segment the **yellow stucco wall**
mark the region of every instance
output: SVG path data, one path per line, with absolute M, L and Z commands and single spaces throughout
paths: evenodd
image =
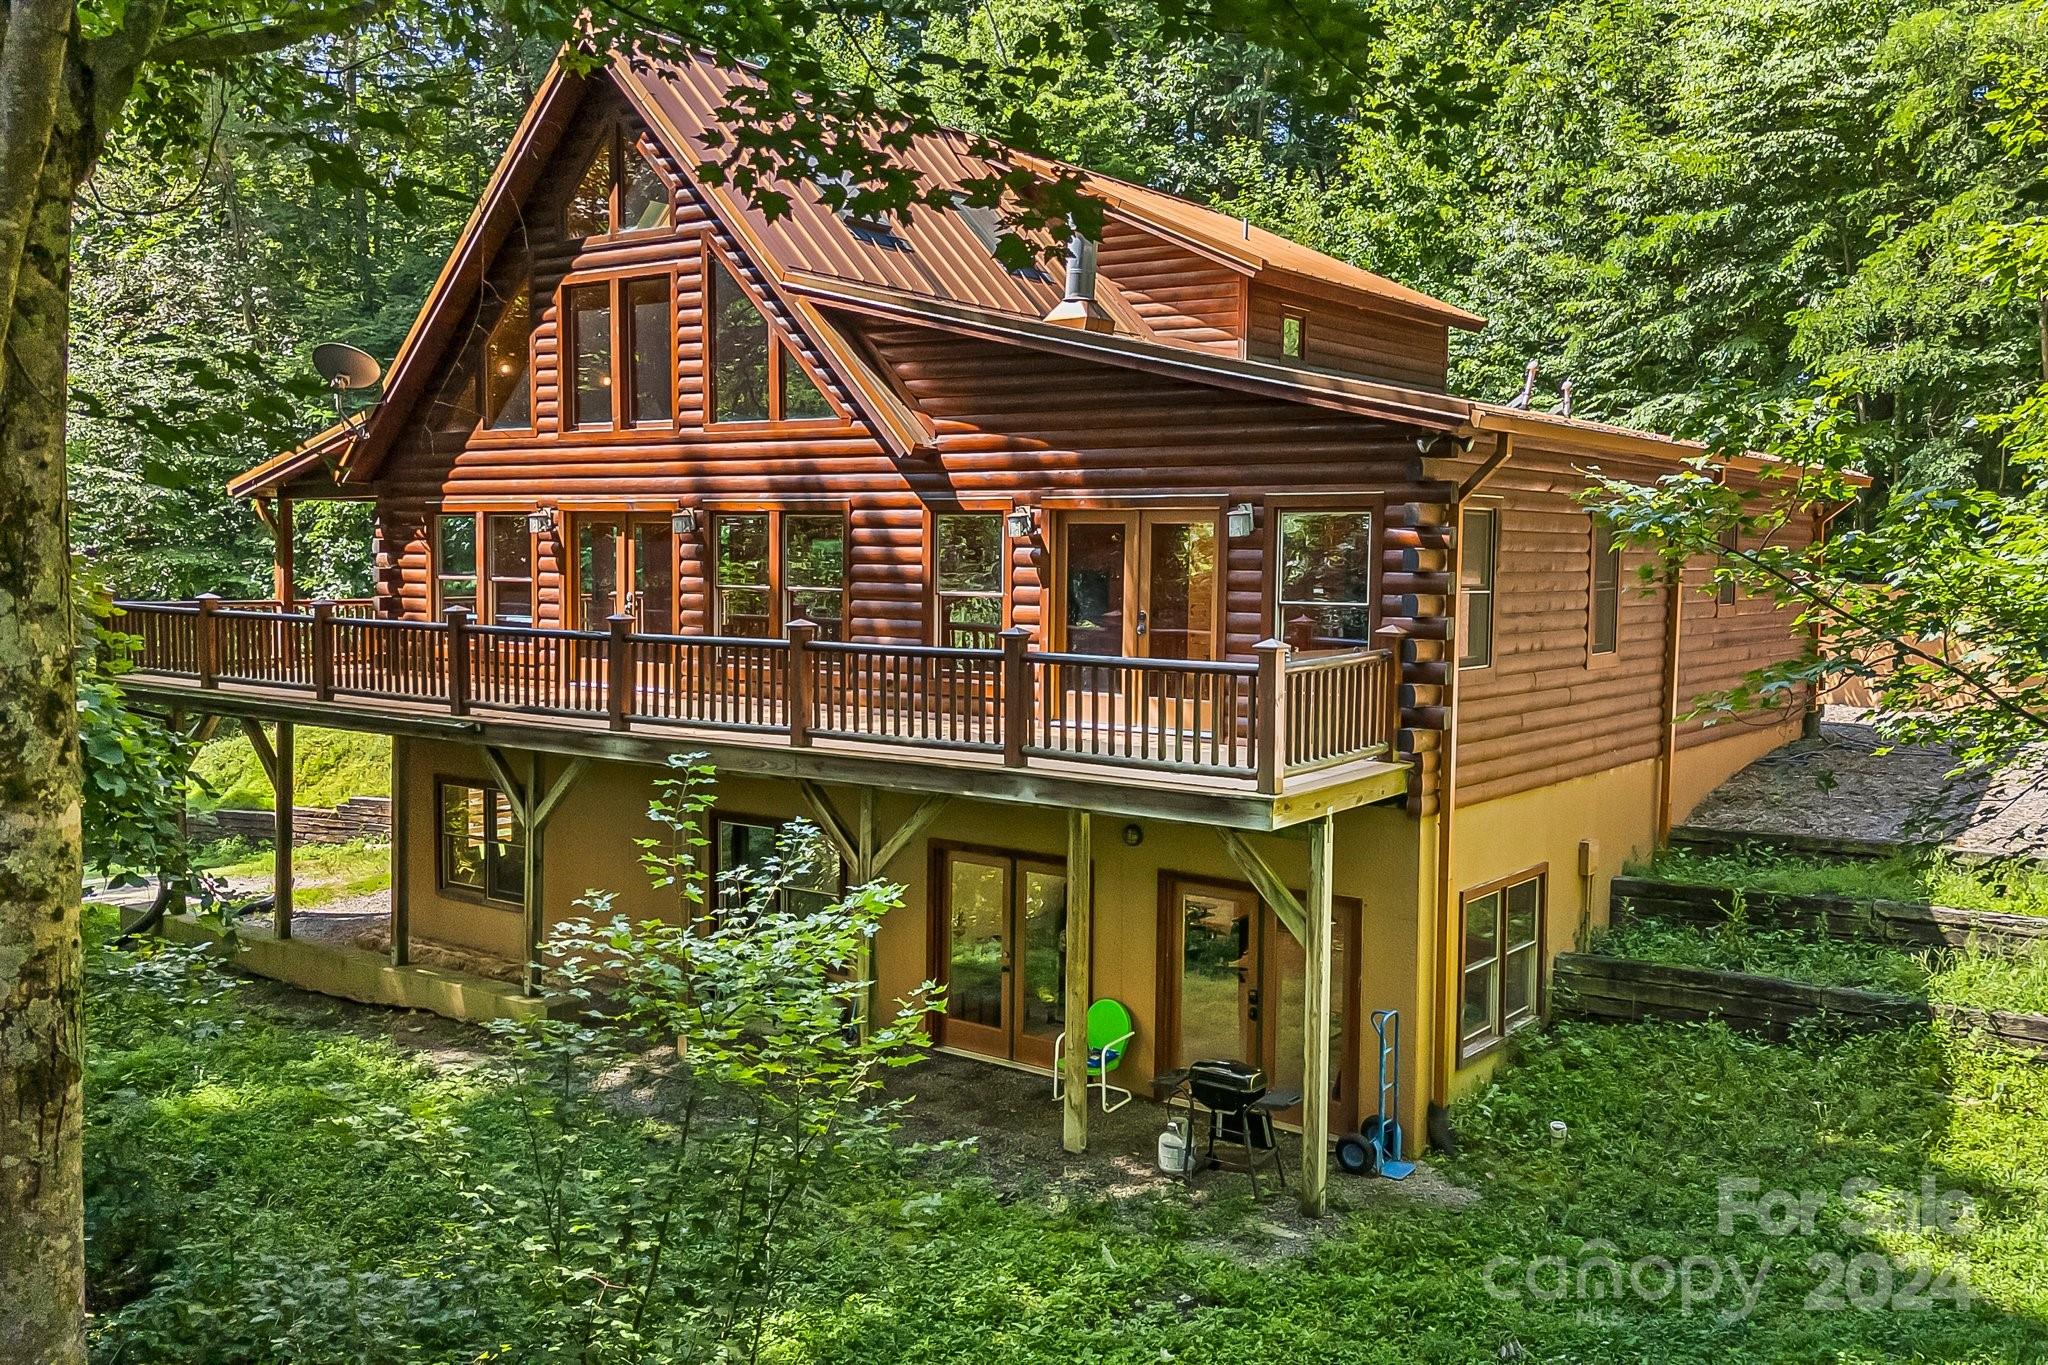
M 1716 738 L 1678 749 L 1673 767 L 1672 786 L 1672 823 L 1682 823 L 1716 787 L 1753 761 L 1801 735 L 1803 715 L 1795 711 L 1771 724 L 1759 724 L 1754 717 L 1731 721 L 1710 731 Z
M 1359 984 L 1359 1096 L 1369 1112 L 1375 1078 L 1370 1011 L 1397 1007 L 1406 1025 L 1404 1119 L 1418 1136 L 1426 1093 L 1426 973 L 1421 968 L 1430 909 L 1415 896 L 1422 864 L 1434 851 L 1422 842 L 1424 826 L 1393 806 L 1346 812 L 1335 823 L 1335 892 L 1362 903 L 1361 950 L 1351 965 Z M 1160 1010 L 1159 899 L 1163 873 L 1239 884 L 1243 880 L 1211 828 L 1097 816 L 1093 993 L 1123 1000 L 1139 1026 L 1125 1081 L 1140 1086 L 1160 1068 L 1155 1024 Z M 655 831 L 644 819 L 657 770 L 618 763 L 593 763 L 554 813 L 546 832 L 545 901 L 556 919 L 576 914 L 572 902 L 594 889 L 612 891 L 619 910 L 638 916 L 679 912 L 674 892 L 651 891 L 631 840 Z M 932 969 L 928 915 L 933 842 L 993 848 L 1065 861 L 1066 811 L 958 799 L 885 872 L 904 888 L 904 908 L 886 919 L 877 938 L 876 977 L 884 1001 L 899 999 L 927 979 Z M 512 959 L 520 952 L 521 917 L 517 907 L 486 905 L 438 889 L 432 794 L 435 777 L 486 779 L 489 775 L 475 746 L 416 741 L 411 746 L 411 785 L 420 802 L 410 860 L 413 935 Z M 717 787 L 720 813 L 773 819 L 811 815 L 793 782 L 722 774 Z M 1305 882 L 1305 845 L 1298 839 L 1254 835 L 1253 842 L 1294 888 Z M 910 816 L 920 797 L 883 791 L 877 797 L 876 827 L 882 838 Z M 840 810 L 852 817 L 857 793 L 833 788 Z M 565 759 L 546 759 L 544 781 L 563 770 Z M 1136 822 L 1142 842 L 1127 846 L 1123 830 Z

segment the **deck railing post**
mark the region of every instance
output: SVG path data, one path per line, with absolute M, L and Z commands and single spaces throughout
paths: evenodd
M 804 748 L 810 745 L 812 680 L 810 647 L 816 637 L 818 628 L 815 623 L 802 619 L 788 623 L 786 631 L 787 639 L 785 696 L 790 744 Z
M 628 709 L 635 682 L 635 661 L 631 635 L 634 617 L 624 613 L 608 616 L 609 636 L 607 642 L 607 712 L 609 728 L 621 732 L 628 728 Z
M 469 630 L 471 614 L 465 607 L 456 606 L 445 609 L 447 633 L 447 693 L 450 712 L 455 715 L 466 715 L 469 709 L 470 675 L 469 660 L 471 641 Z
M 331 599 L 321 599 L 311 603 L 311 665 L 313 689 L 316 700 L 323 701 L 331 700 L 334 688 L 333 630 L 332 623 L 336 605 Z
M 1027 629 L 1014 626 L 1000 632 L 1001 660 L 1001 721 L 1004 762 L 1007 767 L 1022 767 L 1025 762 L 1024 749 L 1032 727 L 1034 697 L 1026 656 L 1030 635 Z
M 197 613 L 195 631 L 196 668 L 201 687 L 212 688 L 217 686 L 220 658 L 218 613 L 223 603 L 217 594 L 202 594 L 196 599 Z
M 1283 790 L 1286 761 L 1286 739 L 1288 724 L 1286 709 L 1286 667 L 1290 649 L 1283 641 L 1269 638 L 1254 646 L 1257 663 L 1256 690 L 1256 731 L 1254 736 L 1258 792 L 1276 796 Z

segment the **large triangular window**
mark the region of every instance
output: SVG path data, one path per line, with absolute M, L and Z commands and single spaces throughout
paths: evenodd
M 626 127 L 614 123 L 603 130 L 564 210 L 563 235 L 570 239 L 664 230 L 672 224 L 670 187 L 649 157 L 647 147 Z
M 725 260 L 713 253 L 708 274 L 710 289 L 708 312 L 710 321 L 709 414 L 714 423 L 783 422 L 830 420 L 838 416 L 837 410 L 799 361 L 788 343 L 774 336 L 766 317 Z
M 512 295 L 487 336 L 482 364 L 482 390 L 481 409 L 486 426 L 493 430 L 525 430 L 532 426 L 529 377 L 531 320 L 529 289 L 523 283 Z

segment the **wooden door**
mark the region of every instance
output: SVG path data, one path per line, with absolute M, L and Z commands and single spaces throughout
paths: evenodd
M 940 901 L 933 975 L 946 984 L 947 1000 L 939 1035 L 945 1045 L 1037 1066 L 1050 1066 L 1054 1040 L 1064 1027 L 1066 901 L 1064 867 L 1058 863 L 990 851 L 944 849 L 938 859 Z
M 606 513 L 577 515 L 573 527 L 576 614 L 572 625 L 579 631 L 608 631 L 610 616 L 623 613 L 633 617 L 635 630 L 642 633 L 671 633 L 675 622 L 674 540 L 668 517 Z
M 1216 517 L 1193 511 L 1074 512 L 1062 519 L 1058 648 L 1071 653 L 1176 661 L 1210 661 L 1220 654 L 1221 586 Z M 1135 669 L 1072 667 L 1047 708 L 1057 716 L 1062 703 L 1090 724 L 1207 734 L 1211 708 L 1181 680 Z
M 1178 1067 L 1200 1059 L 1223 1058 L 1248 1062 L 1264 1070 L 1269 1089 L 1299 1089 L 1302 1075 L 1304 954 L 1300 944 L 1250 887 L 1175 879 L 1168 884 L 1166 933 L 1162 935 L 1162 958 L 1172 975 L 1165 988 L 1171 999 L 1172 1035 L 1162 1052 Z M 1335 1131 L 1349 1131 L 1359 1118 L 1359 1053 L 1351 976 L 1359 908 L 1355 900 L 1337 902 L 1332 941 L 1331 1122 Z M 1279 1118 L 1298 1123 L 1299 1107 L 1280 1112 Z

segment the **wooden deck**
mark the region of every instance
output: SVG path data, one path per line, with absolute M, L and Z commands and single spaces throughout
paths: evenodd
M 473 625 L 460 610 L 440 622 L 344 616 L 322 602 L 303 614 L 202 599 L 189 603 L 120 602 L 112 626 L 137 638 L 130 691 L 170 708 L 658 763 L 675 753 L 701 749 L 722 768 L 1270 830 L 1405 792 L 1405 766 L 1387 761 L 1397 699 L 1393 659 L 1380 649 L 1293 656 L 1278 642 L 1261 645 L 1257 662 L 1165 661 L 1031 651 L 1021 631 L 1005 632 L 1000 650 L 821 642 L 807 623 L 794 623 L 784 639 L 638 635 L 619 617 L 608 633 Z

